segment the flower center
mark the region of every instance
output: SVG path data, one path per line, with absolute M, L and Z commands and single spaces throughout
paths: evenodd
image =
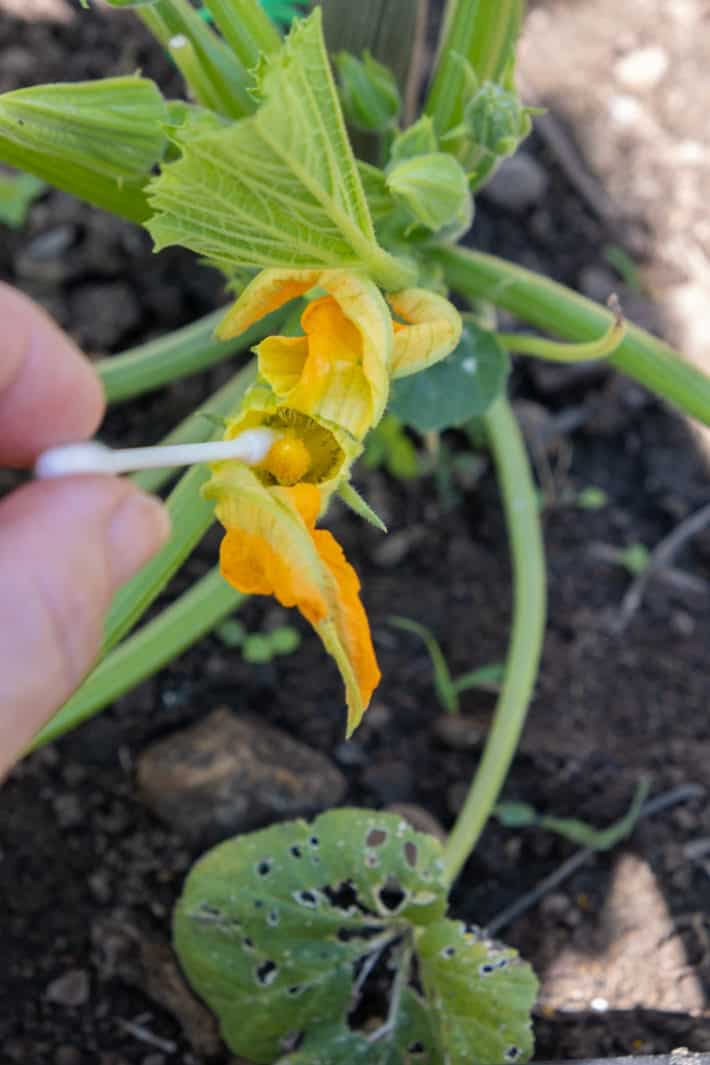
M 275 442 L 270 449 L 260 465 L 264 469 L 272 475 L 280 485 L 291 486 L 301 481 L 311 468 L 312 464 L 312 455 L 303 441 L 294 435 L 288 434 Z

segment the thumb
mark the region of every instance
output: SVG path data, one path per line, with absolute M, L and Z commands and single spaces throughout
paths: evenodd
M 109 477 L 75 477 L 27 484 L 0 503 L 0 776 L 12 763 L 48 716 L 64 703 L 90 669 L 100 646 L 103 618 L 114 592 L 158 550 L 169 534 L 169 519 L 162 505 L 127 482 Z

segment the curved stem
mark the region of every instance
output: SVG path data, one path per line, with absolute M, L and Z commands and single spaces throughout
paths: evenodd
M 545 563 L 538 504 L 530 467 L 520 431 L 508 401 L 500 396 L 484 415 L 484 422 L 499 477 L 512 556 L 514 584 L 512 629 L 502 688 L 483 755 L 465 802 L 444 849 L 445 875 L 449 884 L 455 879 L 472 851 L 497 800 L 518 744 L 536 679 L 544 632 L 546 610 Z
M 591 340 L 611 324 L 612 315 L 599 305 L 544 277 L 494 256 L 459 248 L 441 248 L 431 255 L 444 266 L 448 283 L 454 291 L 469 299 L 485 299 L 543 330 L 553 332 L 572 340 Z M 710 425 L 710 378 L 685 360 L 670 347 L 639 327 L 629 324 L 626 336 L 609 360 L 616 368 L 705 424 Z
M 611 356 L 622 341 L 626 331 L 626 324 L 619 311 L 610 328 L 598 340 L 573 343 L 556 342 L 542 337 L 531 336 L 526 334 L 495 332 L 496 338 L 507 351 L 541 358 L 551 361 L 566 363 L 594 360 Z

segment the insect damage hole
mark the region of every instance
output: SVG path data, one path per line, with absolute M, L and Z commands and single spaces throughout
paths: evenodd
M 411 841 L 406 841 L 403 847 L 403 852 L 405 860 L 412 869 L 416 868 L 418 857 L 418 849 L 415 843 Z
M 257 874 L 262 877 L 268 875 L 270 872 L 272 867 L 272 863 L 271 859 L 263 859 L 257 864 L 256 869 Z
M 271 960 L 266 960 L 256 968 L 256 980 L 263 986 L 267 986 L 271 985 L 278 975 L 278 966 Z
M 367 847 L 373 848 L 381 846 L 386 842 L 387 836 L 387 831 L 379 828 L 371 828 L 366 836 L 365 843 Z
M 314 892 L 307 890 L 301 890 L 292 893 L 292 896 L 296 902 L 311 909 L 316 909 L 318 902 L 318 897 Z
M 520 1048 L 512 1044 L 504 1053 L 505 1061 L 516 1061 L 520 1054 Z
M 377 896 L 382 908 L 390 913 L 394 913 L 401 907 L 408 897 L 407 893 L 395 878 L 391 877 L 378 889 Z

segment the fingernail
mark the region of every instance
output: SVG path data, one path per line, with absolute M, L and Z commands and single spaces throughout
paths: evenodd
M 163 546 L 170 534 L 170 521 L 168 513 L 160 501 L 142 492 L 132 492 L 117 508 L 109 523 L 107 539 L 112 579 L 115 587 L 119 587 L 133 576 Z

